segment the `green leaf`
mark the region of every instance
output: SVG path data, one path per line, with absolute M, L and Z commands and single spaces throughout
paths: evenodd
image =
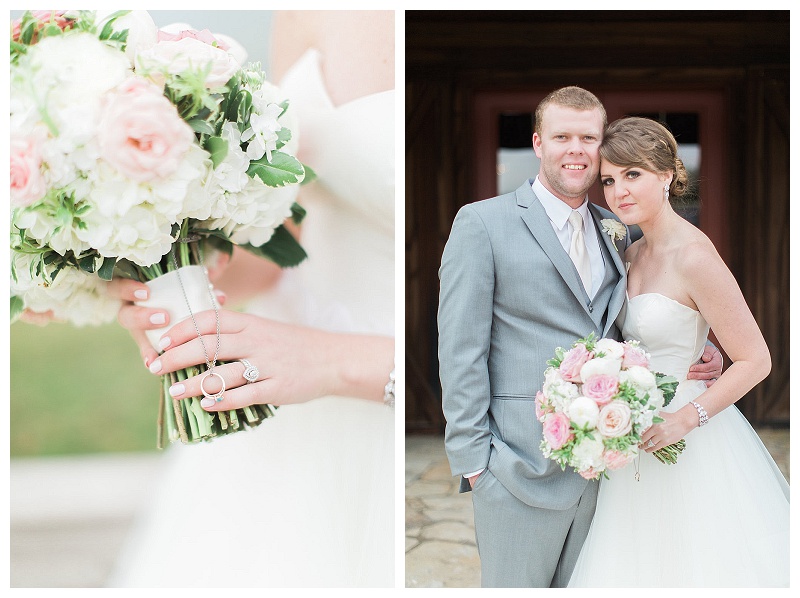
M 25 308 L 24 303 L 21 297 L 15 296 L 10 296 L 10 319 L 11 323 L 17 320 L 24 310 Z
M 279 187 L 291 184 L 296 184 L 303 180 L 305 173 L 303 166 L 297 159 L 292 156 L 277 151 L 272 153 L 272 162 L 267 161 L 266 155 L 256 161 L 252 161 L 246 173 L 253 178 L 258 177 L 268 186 L 273 187 Z
M 198 118 L 192 118 L 187 122 L 194 131 L 201 134 L 208 135 L 214 135 L 215 131 L 214 127 L 205 120 Z
M 284 146 L 291 140 L 292 136 L 291 132 L 288 128 L 284 127 L 277 132 L 276 149 L 280 149 Z
M 95 272 L 95 255 L 88 255 L 78 260 L 78 265 L 80 269 L 87 273 L 91 274 Z
M 214 168 L 217 168 L 227 155 L 228 151 L 228 142 L 220 137 L 210 137 L 206 140 L 205 149 L 209 152 L 212 162 Z
M 220 234 L 212 234 L 207 237 L 206 242 L 210 246 L 231 256 L 233 253 L 234 244 L 229 240 L 227 238 L 222 231 L 214 231 Z
M 112 281 L 113 274 L 115 267 L 116 262 L 116 258 L 110 257 L 104 259 L 102 264 L 97 273 L 99 277 L 103 280 L 108 281 Z
M 242 248 L 247 250 L 256 255 L 266 258 L 283 268 L 298 266 L 307 256 L 306 252 L 298 242 L 285 227 L 281 225 L 274 232 L 270 240 L 266 243 L 258 247 L 250 245 L 242 245 Z
M 305 209 L 299 204 L 296 201 L 291 208 L 292 213 L 291 218 L 294 224 L 300 225 L 307 213 Z
M 309 184 L 308 183 L 312 182 L 317 179 L 317 174 L 307 165 L 303 165 L 305 173 L 305 177 L 301 183 L 301 185 Z

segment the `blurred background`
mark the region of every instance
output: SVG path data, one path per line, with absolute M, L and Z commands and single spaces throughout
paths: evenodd
M 41 326 L 18 322 L 10 326 L 10 435 L 11 587 L 102 587 L 138 506 L 154 479 L 160 454 L 156 447 L 156 423 L 159 395 L 159 379 L 147 371 L 128 332 L 115 324 L 81 328 L 58 322 Z M 178 22 L 228 35 L 244 46 L 250 61 L 260 61 L 268 75 L 271 11 L 149 11 L 158 27 Z M 11 10 L 10 19 L 21 17 L 23 11 Z

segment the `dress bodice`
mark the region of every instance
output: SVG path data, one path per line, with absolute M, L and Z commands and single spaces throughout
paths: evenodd
M 284 273 L 290 282 L 279 291 L 283 297 L 292 297 L 290 319 L 308 325 L 344 331 L 394 335 L 394 227 L 395 213 L 394 90 L 366 95 L 340 105 L 334 105 L 325 87 L 318 50 L 309 49 L 287 72 L 279 85 L 298 121 L 295 135 L 299 145 L 298 157 L 315 171 L 318 179 L 301 189 L 299 200 L 308 212 L 302 226 L 301 242 L 309 257 L 297 270 Z
M 628 305 L 623 328 L 623 338 L 638 340 L 651 357 L 650 369 L 673 376 L 680 381 L 685 379 L 690 366 L 699 359 L 702 355 L 709 331 L 709 326 L 699 312 L 664 295 L 656 293 L 644 293 L 628 299 Z

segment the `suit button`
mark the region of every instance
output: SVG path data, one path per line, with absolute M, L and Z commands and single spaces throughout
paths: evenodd
M 588 305 L 588 309 L 590 313 L 593 312 L 593 305 L 591 303 Z

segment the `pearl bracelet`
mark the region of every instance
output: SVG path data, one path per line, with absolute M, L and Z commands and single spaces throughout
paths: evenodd
M 694 401 L 689 401 L 696 409 L 698 413 L 699 418 L 699 422 L 698 426 L 701 427 L 708 423 L 709 419 L 708 415 L 705 409 L 698 403 Z
M 383 401 L 386 406 L 393 408 L 395 407 L 395 370 L 393 369 L 389 375 L 389 380 L 385 386 L 384 391 L 384 397 Z

